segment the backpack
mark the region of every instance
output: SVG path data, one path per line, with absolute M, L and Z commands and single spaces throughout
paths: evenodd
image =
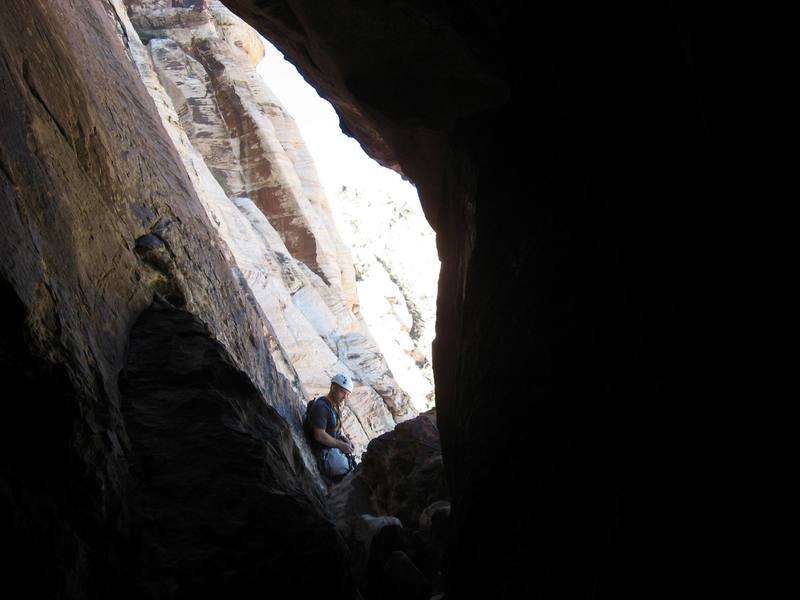
M 318 397 L 311 400 L 307 403 L 305 414 L 303 421 L 303 428 L 309 441 L 313 441 L 313 432 L 310 423 L 310 415 L 312 408 L 313 404 L 323 397 Z M 328 404 L 328 411 L 333 412 L 332 408 Z M 334 414 L 334 420 L 335 418 L 335 412 Z
M 311 410 L 316 398 L 315 398 L 307 402 L 305 414 L 303 420 L 303 429 L 309 442 L 313 441 L 313 433 L 310 426 L 310 416 Z

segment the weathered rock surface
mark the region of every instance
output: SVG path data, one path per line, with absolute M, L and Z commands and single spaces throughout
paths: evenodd
M 421 416 L 397 425 L 393 431 L 372 440 L 369 444 L 360 464 L 354 473 L 333 488 L 329 495 L 329 505 L 340 527 L 344 530 L 352 529 L 351 521 L 360 515 L 366 513 L 379 516 L 393 516 L 399 518 L 404 527 L 418 529 L 420 516 L 433 502 L 447 500 L 449 496 L 445 483 L 438 429 L 428 417 Z
M 415 414 L 407 394 L 398 385 L 359 313 L 352 256 L 336 231 L 331 212 L 310 157 L 294 122 L 253 69 L 261 55 L 252 49 L 254 31 L 216 1 L 190 7 L 174 6 L 169 2 L 127 2 L 126 14 L 119 0 L 115 0 L 126 42 L 192 179 L 198 194 L 270 325 L 274 359 L 307 399 L 327 391 L 332 373 L 349 372 L 359 384 L 345 412 L 344 427 L 359 453 L 372 438 Z
M 324 557 L 321 548 L 337 548 L 337 559 L 319 566 L 321 581 L 332 580 L 332 588 L 347 589 L 348 580 L 347 550 L 328 525 L 322 501 L 306 474 L 306 466 L 285 420 L 266 404 L 247 376 L 236 368 L 222 346 L 210 337 L 208 329 L 189 313 L 160 303 L 141 315 L 132 329 L 126 362 L 120 377 L 121 407 L 130 443 L 129 459 L 132 482 L 129 504 L 134 552 L 126 564 L 134 583 L 133 597 L 245 597 L 260 589 L 284 597 L 297 593 L 297 582 L 307 579 L 308 560 Z M 311 589 L 328 590 L 327 583 L 309 583 Z
M 28 597 L 110 598 L 179 597 L 202 598 L 263 593 L 268 573 L 274 574 L 268 586 L 289 592 L 313 555 L 320 559 L 339 594 L 351 595 L 342 544 L 317 495 L 298 421 L 299 395 L 275 363 L 271 327 L 252 292 L 233 266 L 230 249 L 220 238 L 195 184 L 204 174 L 188 172 L 132 62 L 136 44 L 123 45 L 127 31 L 117 5 L 91 0 L 84 2 L 7 2 L 0 14 L 0 288 L 0 367 L 6 389 L 19 391 L 4 397 L 0 478 L 4 586 Z M 121 391 L 118 375 L 129 370 Z
M 402 528 L 402 524 L 397 517 L 389 516 L 383 516 L 377 517 L 365 513 L 360 515 L 353 520 L 351 530 L 351 536 L 352 540 L 363 546 L 366 553 L 368 554 L 372 540 L 384 527 L 392 525 Z
M 417 184 L 442 257 L 434 363 L 444 464 L 453 503 L 447 574 L 448 596 L 496 598 L 676 598 L 698 589 L 696 576 L 708 570 L 709 545 L 696 541 L 706 515 L 695 505 L 710 471 L 688 426 L 707 402 L 694 386 L 707 323 L 697 323 L 704 282 L 717 266 L 706 260 L 707 244 L 718 246 L 719 217 L 730 210 L 714 118 L 719 67 L 728 47 L 715 38 L 719 15 L 698 3 L 569 4 L 280 1 L 229 0 L 227 4 L 269 36 L 337 108 L 345 126 L 378 159 L 401 170 Z M 3 381 L 28 390 L 4 402 L 0 492 L 4 542 L 10 546 L 5 585 L 21 584 L 29 597 L 124 598 L 130 517 L 127 436 L 116 383 L 130 329 L 161 288 L 206 326 L 279 414 L 291 412 L 293 388 L 281 381 L 260 309 L 242 287 L 174 149 L 114 34 L 103 1 L 7 0 L 0 15 L 0 283 Z M 135 240 L 151 234 L 166 216 L 171 263 L 163 274 L 163 251 L 145 243 L 146 264 L 134 251 Z
M 396 378 L 420 412 L 434 406 L 433 372 L 431 365 L 431 348 L 435 330 L 435 292 L 440 263 L 435 259 L 435 236 L 426 221 L 416 195 L 394 195 L 382 190 L 347 186 L 339 192 L 336 204 L 343 237 L 348 241 L 353 253 L 361 312 Z
M 435 589 L 440 589 L 444 550 L 449 533 L 449 496 L 445 484 L 438 431 L 431 417 L 422 416 L 399 424 L 394 430 L 371 441 L 360 465 L 329 492 L 328 502 L 339 529 L 352 549 L 354 575 L 365 599 L 426 597 Z
M 228 0 L 228 6 L 265 34 L 336 109 L 344 125 L 370 154 L 414 181 L 436 235 L 441 262 L 434 357 L 437 411 L 455 525 L 449 564 L 453 597 L 641 597 L 668 598 L 683 595 L 688 577 L 677 576 L 671 566 L 693 537 L 682 474 L 695 470 L 694 450 L 676 440 L 704 401 L 695 392 L 693 366 L 704 363 L 693 340 L 707 325 L 698 322 L 697 291 L 715 268 L 707 259 L 707 239 L 718 235 L 717 215 L 726 213 L 718 186 L 724 178 L 710 112 L 725 47 L 714 35 L 716 18 L 711 9 L 672 2 L 651 4 L 543 3 L 341 2 Z M 506 527 L 485 516 L 494 514 L 511 515 Z M 524 478 L 530 493 L 509 485 Z

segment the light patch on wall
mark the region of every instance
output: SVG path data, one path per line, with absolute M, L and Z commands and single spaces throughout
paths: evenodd
M 430 361 L 431 345 L 435 332 L 435 309 L 439 267 L 434 234 L 423 215 L 416 189 L 396 173 L 381 166 L 365 154 L 358 142 L 342 133 L 337 115 L 330 103 L 320 97 L 298 72 L 269 41 L 262 38 L 266 55 L 256 69 L 296 122 L 312 157 L 342 237 L 352 250 L 357 275 L 361 313 L 400 385 L 409 393 L 416 408 L 421 411 L 432 407 L 434 402 L 433 379 Z

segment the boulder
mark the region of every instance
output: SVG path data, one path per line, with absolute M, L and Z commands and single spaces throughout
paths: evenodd
M 360 464 L 354 472 L 331 490 L 328 500 L 332 511 L 341 529 L 350 530 L 350 524 L 364 512 L 382 516 L 394 516 L 400 519 L 404 526 L 413 529 L 418 528 L 421 515 L 432 503 L 449 498 L 444 477 L 438 431 L 428 417 L 417 417 L 397 425 L 393 431 L 372 440 L 369 444 Z
M 412 596 L 441 586 L 443 554 L 448 535 L 450 502 L 444 480 L 438 431 L 429 417 L 421 416 L 399 424 L 394 430 L 371 441 L 360 465 L 340 483 L 332 487 L 328 497 L 328 504 L 340 531 L 350 546 L 354 559 L 354 573 L 357 582 L 367 598 L 397 597 L 380 595 L 400 590 Z M 394 551 L 401 551 L 402 556 L 390 557 Z
M 391 553 L 383 568 L 384 578 L 377 597 L 383 600 L 427 600 L 431 591 L 431 584 L 411 560 L 404 551 L 396 551 Z

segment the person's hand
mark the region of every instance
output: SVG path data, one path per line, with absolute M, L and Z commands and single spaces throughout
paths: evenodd
M 346 441 L 342 441 L 341 444 L 340 449 L 343 453 L 347 454 L 351 454 L 353 452 L 354 448 L 350 442 Z

